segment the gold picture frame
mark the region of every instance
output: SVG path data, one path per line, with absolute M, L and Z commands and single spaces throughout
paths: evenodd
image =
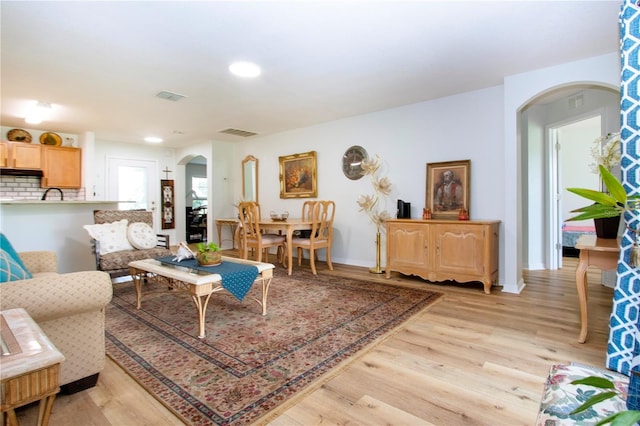
M 426 208 L 431 210 L 432 218 L 437 219 L 457 219 L 460 211 L 462 208 L 469 214 L 470 206 L 470 160 L 462 160 L 460 161 L 454 161 L 434 163 L 427 163 L 426 168 Z
M 317 162 L 316 151 L 309 152 L 279 157 L 280 173 L 279 172 L 280 186 L 280 198 L 312 198 L 317 197 Z

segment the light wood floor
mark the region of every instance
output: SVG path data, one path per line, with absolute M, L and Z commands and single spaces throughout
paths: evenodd
M 324 263 L 319 261 L 318 272 L 431 289 L 445 293 L 443 298 L 404 325 L 395 333 L 327 377 L 293 401 L 278 409 L 260 423 L 273 425 L 370 424 L 412 425 L 417 424 L 452 425 L 534 425 L 545 378 L 551 365 L 573 361 L 604 367 L 612 289 L 599 284 L 601 275 L 597 269 L 589 270 L 589 335 L 586 344 L 578 344 L 579 314 L 575 282 L 576 259 L 566 259 L 562 270 L 525 272 L 526 289 L 519 295 L 503 293 L 495 287 L 490 295 L 483 294 L 481 285 L 436 285 L 394 274 L 390 280 L 369 273 L 368 269 L 334 264 L 334 272 L 328 271 Z M 71 396 L 58 396 L 53 409 L 50 425 L 177 425 L 181 422 L 108 358 L 106 369 L 101 374 L 97 387 Z M 36 424 L 37 406 L 29 406 L 18 413 L 22 424 Z

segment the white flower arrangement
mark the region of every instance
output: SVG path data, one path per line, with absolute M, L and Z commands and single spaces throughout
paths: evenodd
M 375 158 L 364 159 L 361 164 L 362 172 L 363 176 L 370 176 L 372 185 L 375 193 L 372 195 L 366 194 L 359 197 L 357 201 L 361 211 L 366 212 L 374 225 L 377 227 L 377 232 L 384 228 L 384 222 L 392 216 L 385 210 L 379 210 L 378 205 L 380 198 L 389 196 L 391 192 L 392 184 L 386 176 L 380 177 L 378 174 L 381 164 L 381 158 L 376 154 Z
M 608 171 L 612 171 L 612 168 L 620 164 L 621 156 L 621 144 L 620 131 L 596 138 L 593 142 L 591 150 L 591 154 L 595 162 L 589 165 L 593 173 L 599 174 L 599 165 L 604 166 Z

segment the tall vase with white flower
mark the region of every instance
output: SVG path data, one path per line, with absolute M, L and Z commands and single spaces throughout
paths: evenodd
M 593 173 L 599 174 L 599 165 L 601 165 L 611 172 L 613 168 L 620 165 L 621 155 L 621 143 L 620 132 L 616 132 L 614 133 L 609 133 L 594 140 L 591 149 L 591 154 L 595 162 L 589 165 Z
M 369 272 L 380 274 L 385 271 L 381 266 L 380 252 L 381 250 L 381 232 L 384 228 L 385 221 L 391 217 L 388 211 L 380 208 L 381 201 L 390 195 L 392 185 L 387 176 L 380 176 L 381 158 L 376 154 L 375 158 L 364 159 L 361 164 L 362 171 L 362 175 L 366 176 L 370 176 L 374 191 L 374 195 L 361 195 L 357 201 L 361 211 L 365 211 L 377 229 L 376 236 L 376 266 L 371 268 Z
M 592 144 L 591 153 L 595 162 L 589 165 L 593 173 L 599 174 L 599 166 L 603 167 L 608 171 L 613 173 L 614 169 L 620 165 L 621 155 L 621 140 L 619 132 L 614 132 L 595 139 Z M 603 218 L 594 218 L 594 222 L 596 230 L 596 235 L 600 238 L 605 238 L 610 239 L 617 238 L 620 219 L 620 215 L 616 216 Z M 601 177 L 600 182 L 600 188 L 601 192 L 608 192 Z

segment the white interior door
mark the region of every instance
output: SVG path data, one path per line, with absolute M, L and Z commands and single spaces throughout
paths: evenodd
M 594 162 L 591 152 L 593 141 L 602 134 L 602 119 L 601 114 L 554 127 L 550 130 L 551 152 L 551 174 L 550 178 L 552 191 L 550 203 L 549 242 L 549 252 L 553 254 L 550 256 L 549 269 L 562 268 L 562 225 L 566 219 L 575 215 L 570 210 L 584 206 L 584 200 L 567 192 L 566 187 L 584 187 L 599 190 L 599 175 L 592 172 L 589 164 Z M 573 225 L 593 225 L 593 220 L 577 222 L 572 222 Z
M 154 212 L 154 223 L 158 223 L 156 208 L 159 192 L 158 166 L 156 161 L 131 159 L 112 157 L 107 158 L 107 192 L 110 200 L 122 201 L 117 207 L 122 210 L 141 209 L 150 210 Z

